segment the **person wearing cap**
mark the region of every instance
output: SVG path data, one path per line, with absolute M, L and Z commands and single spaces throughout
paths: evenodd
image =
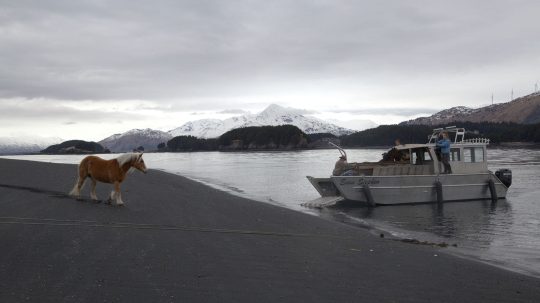
M 350 170 L 350 166 L 347 161 L 347 159 L 345 155 L 341 155 L 335 164 L 335 167 L 332 173 L 334 176 L 338 176 L 343 175 L 346 171 Z

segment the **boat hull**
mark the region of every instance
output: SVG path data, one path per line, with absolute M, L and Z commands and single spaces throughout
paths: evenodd
M 430 175 L 364 176 L 332 176 L 330 179 L 342 197 L 348 200 L 362 202 L 372 205 L 387 205 L 459 201 L 506 198 L 507 188 L 496 176 L 490 173 L 466 174 Z

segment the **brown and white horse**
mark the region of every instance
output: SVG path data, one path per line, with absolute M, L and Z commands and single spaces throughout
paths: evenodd
M 86 156 L 80 163 L 78 169 L 79 174 L 78 179 L 70 193 L 70 195 L 79 197 L 86 178 L 92 179 L 91 198 L 94 200 L 98 200 L 95 190 L 97 181 L 114 184 L 114 191 L 112 191 L 110 196 L 109 201 L 115 201 L 116 205 L 123 205 L 120 190 L 120 183 L 125 179 L 127 174 L 130 169 L 134 168 L 146 174 L 147 169 L 142 158 L 143 153 L 127 153 L 119 156 L 118 158 L 110 160 L 105 160 L 96 156 Z

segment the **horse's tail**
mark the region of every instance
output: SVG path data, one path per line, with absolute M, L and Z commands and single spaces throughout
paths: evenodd
M 85 157 L 79 164 L 77 168 L 77 171 L 78 175 L 75 183 L 73 188 L 70 192 L 69 195 L 75 196 L 79 196 L 80 195 L 80 191 L 82 188 L 84 186 L 88 170 L 88 164 L 87 166 L 88 158 L 89 157 Z

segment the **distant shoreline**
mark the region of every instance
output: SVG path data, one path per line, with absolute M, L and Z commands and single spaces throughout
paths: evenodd
M 540 143 L 534 142 L 502 142 L 498 144 L 493 144 L 494 146 L 505 147 L 525 148 L 540 148 Z
M 333 147 L 323 148 L 309 148 L 287 149 L 253 149 L 221 150 L 204 150 L 182 151 L 160 151 L 156 150 L 148 151 L 143 151 L 146 153 L 179 153 L 202 152 L 223 152 L 227 153 L 244 152 L 294 152 L 320 150 L 329 150 L 336 149 Z M 487 148 L 521 148 L 540 149 L 540 143 L 532 142 L 502 142 L 500 143 L 490 143 Z M 13 156 L 36 155 L 88 155 L 111 154 L 126 153 L 131 151 L 127 151 L 125 152 L 97 153 L 38 153 L 0 153 L 0 156 Z M 345 149 L 355 150 L 358 149 L 389 149 L 394 146 L 341 146 Z

